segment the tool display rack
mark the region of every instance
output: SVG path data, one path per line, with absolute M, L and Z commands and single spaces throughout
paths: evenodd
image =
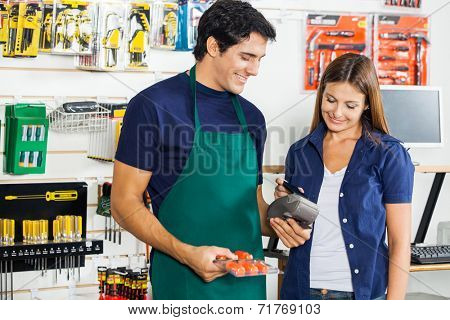
M 12 184 L 0 184 L 0 219 L 15 219 L 15 240 L 13 244 L 5 245 L 0 244 L 0 283 L 7 281 L 8 272 L 11 276 L 11 281 L 8 285 L 11 289 L 11 298 L 13 298 L 13 272 L 54 270 L 68 268 L 77 268 L 85 266 L 85 255 L 103 254 L 103 240 L 91 239 L 86 239 L 87 197 L 87 184 L 83 182 L 65 182 L 60 183 Z M 22 230 L 22 220 L 30 220 L 47 219 L 51 223 L 59 215 L 70 215 L 75 213 L 82 218 L 82 232 L 80 240 L 56 242 L 52 240 L 53 227 L 49 222 L 49 240 L 43 243 L 23 243 Z M 48 201 L 44 199 L 30 199 L 19 201 L 6 201 L 5 196 L 21 194 L 25 195 L 44 194 L 51 190 L 76 190 L 79 196 L 73 201 Z M 8 287 L 5 292 L 3 286 L 1 291 L 7 295 Z M 38 263 L 28 263 L 33 259 Z

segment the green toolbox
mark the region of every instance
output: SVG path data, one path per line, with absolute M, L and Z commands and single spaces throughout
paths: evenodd
M 45 173 L 49 122 L 46 116 L 46 108 L 45 104 L 32 104 L 20 103 L 22 104 L 6 105 L 5 118 L 5 143 L 4 172 L 11 174 L 40 174 Z

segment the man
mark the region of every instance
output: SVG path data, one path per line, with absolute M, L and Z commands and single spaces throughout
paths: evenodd
M 206 11 L 199 22 L 197 44 L 194 50 L 196 65 L 189 71 L 158 83 L 143 91 L 131 100 L 125 117 L 115 162 L 112 196 L 112 214 L 119 223 L 138 238 L 152 246 L 151 280 L 155 299 L 265 299 L 265 277 L 233 278 L 214 262 L 216 256 L 223 255 L 232 259 L 237 257 L 230 250 L 244 250 L 253 254 L 255 258 L 263 258 L 261 234 L 275 236 L 267 220 L 267 206 L 262 196 L 262 155 L 266 136 L 265 121 L 261 112 L 252 104 L 240 96 L 249 77 L 257 75 L 260 62 L 265 54 L 268 40 L 275 40 L 275 30 L 263 16 L 248 3 L 234 0 L 219 0 Z M 285 229 L 300 245 L 308 236 L 307 232 L 299 227 Z M 142 194 L 147 189 L 151 196 L 153 214 L 149 214 L 142 201 Z

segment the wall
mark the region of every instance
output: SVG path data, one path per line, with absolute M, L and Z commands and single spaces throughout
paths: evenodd
M 265 115 L 269 134 L 264 159 L 266 165 L 282 164 L 290 144 L 302 137 L 310 121 L 315 98 L 314 94 L 301 94 L 300 89 L 301 63 L 304 38 L 302 32 L 304 10 L 316 10 L 344 12 L 354 12 L 351 8 L 358 8 L 359 13 L 394 12 L 382 8 L 380 0 L 359 0 L 285 1 L 264 0 L 252 2 L 274 23 L 278 34 L 277 41 L 269 46 L 267 54 L 262 63 L 258 77 L 250 80 L 243 95 L 257 105 Z M 152 50 L 149 58 L 150 72 L 127 72 L 109 73 L 87 72 L 74 69 L 72 57 L 41 55 L 34 59 L 7 59 L 0 57 L 0 98 L 2 103 L 32 96 L 48 100 L 61 96 L 94 97 L 116 97 L 128 99 L 156 81 L 187 69 L 194 63 L 190 52 L 168 52 Z M 87 134 L 61 134 L 51 131 L 49 137 L 49 150 L 46 175 L 12 176 L 0 173 L 0 183 L 63 181 L 83 180 L 89 184 L 88 217 L 88 231 L 90 237 L 103 238 L 104 218 L 95 215 L 97 200 L 97 185 L 112 177 L 112 165 L 86 159 Z M 122 265 L 143 266 L 145 247 L 127 233 L 121 246 L 105 242 L 105 254 L 88 260 L 87 267 L 82 269 L 79 296 L 73 296 L 74 292 L 66 287 L 74 288 L 75 283 L 60 279 L 56 284 L 53 271 L 42 277 L 36 272 L 15 274 L 14 285 L 17 298 L 82 298 L 86 291 L 95 299 L 96 265 Z M 450 48 L 448 40 L 450 5 L 446 0 L 424 1 L 423 13 L 431 16 L 431 85 L 443 87 L 444 105 L 450 100 L 450 82 L 445 78 L 449 73 L 448 53 Z M 450 297 L 450 271 L 411 273 L 409 292 L 421 291 Z M 414 237 L 433 178 L 431 174 L 417 174 L 413 202 L 413 220 L 412 233 Z M 450 183 L 447 179 L 444 183 L 426 241 L 435 242 L 438 221 L 450 221 L 449 202 Z M 412 158 L 422 164 L 450 164 L 450 150 L 447 144 L 443 149 L 411 150 Z M 275 175 L 266 174 L 263 188 L 267 203 L 272 201 Z M 276 277 L 268 277 L 268 298 L 276 298 Z M 3 154 L 4 118 L 4 107 L 0 107 L 1 132 L 0 151 Z M 450 122 L 450 112 L 445 111 L 445 124 Z M 450 141 L 450 130 L 445 131 L 445 141 Z M 401 10 L 408 13 L 412 10 Z

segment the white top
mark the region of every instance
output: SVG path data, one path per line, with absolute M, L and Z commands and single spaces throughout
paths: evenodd
M 310 267 L 310 288 L 324 289 L 353 292 L 353 288 L 351 280 L 351 272 L 345 246 L 340 223 L 338 210 L 340 189 L 347 167 L 333 174 L 324 166 L 324 177 L 318 200 L 319 214 L 314 225 L 314 232 L 311 252 Z

